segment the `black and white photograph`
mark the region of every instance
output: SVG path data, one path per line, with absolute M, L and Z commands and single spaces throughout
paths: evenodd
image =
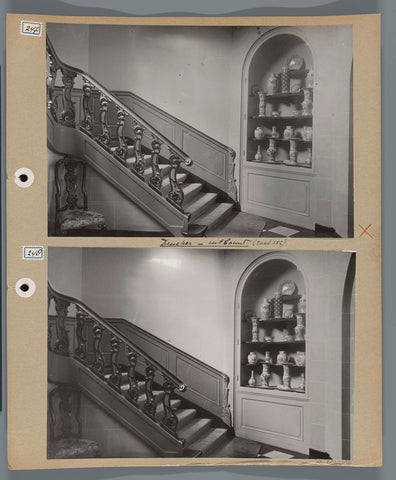
M 48 459 L 107 458 L 208 457 L 212 458 L 317 459 L 349 460 L 353 458 L 355 300 L 355 253 L 344 251 L 254 251 L 199 249 L 48 247 Z
M 48 174 L 48 236 L 191 237 L 279 237 L 283 238 L 354 237 L 353 139 L 353 25 L 236 26 L 124 25 L 47 23 L 46 59 Z

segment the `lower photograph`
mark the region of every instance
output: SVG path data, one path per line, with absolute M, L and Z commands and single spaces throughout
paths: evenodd
M 355 252 L 296 250 L 288 251 L 138 248 L 49 247 L 48 256 L 48 459 L 192 457 L 289 459 L 353 459 L 355 275 Z

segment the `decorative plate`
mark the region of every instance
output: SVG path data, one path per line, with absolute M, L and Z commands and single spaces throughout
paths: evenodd
M 278 289 L 278 292 L 283 295 L 293 295 L 295 292 L 297 288 L 295 282 L 288 280 L 284 280 L 286 281 L 281 282 Z
M 299 55 L 293 55 L 287 60 L 286 65 L 290 71 L 299 71 L 304 69 L 305 67 L 305 61 L 303 57 Z

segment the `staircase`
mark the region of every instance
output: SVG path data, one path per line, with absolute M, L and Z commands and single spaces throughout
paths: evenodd
M 197 157 L 193 160 L 182 148 L 171 140 L 164 134 L 85 72 L 63 63 L 58 57 L 47 36 L 48 73 L 47 78 L 47 113 L 48 143 L 53 150 L 59 153 L 80 157 L 147 213 L 164 226 L 167 231 L 176 236 L 204 236 L 208 229 L 212 229 L 226 220 L 236 206 L 236 192 L 233 174 L 235 152 L 201 133 L 187 126 L 189 135 L 196 141 L 200 137 L 205 161 L 201 166 Z M 205 148 L 210 143 L 214 144 L 218 157 L 211 162 L 210 154 Z M 79 93 L 74 87 L 77 76 L 83 85 Z M 61 71 L 62 87 L 56 85 Z M 58 98 L 61 93 L 63 108 L 59 105 Z M 183 132 L 187 129 L 184 123 Z
M 191 389 L 169 369 L 142 349 L 141 343 L 151 344 L 150 348 L 155 351 L 159 345 L 166 347 L 165 342 L 120 319 L 112 321 L 102 318 L 81 301 L 57 292 L 48 284 L 48 299 L 49 311 L 54 302 L 56 315 L 49 315 L 48 335 L 48 382 L 71 384 L 78 388 L 134 434 L 140 438 L 161 457 L 184 457 L 215 456 L 217 451 L 232 440 L 233 435 L 226 394 L 219 405 L 211 405 L 202 395 L 193 377 Z M 228 395 L 228 377 L 187 354 L 183 360 L 182 352 L 169 345 L 173 352 L 169 351 L 168 357 L 174 365 L 172 354 L 179 359 L 179 369 L 185 359 L 191 372 L 198 363 L 201 377 L 205 367 L 212 382 L 216 375 L 225 382 L 224 390 Z M 137 328 L 135 337 L 124 334 L 131 328 Z M 75 318 L 68 316 L 70 307 L 76 312 Z

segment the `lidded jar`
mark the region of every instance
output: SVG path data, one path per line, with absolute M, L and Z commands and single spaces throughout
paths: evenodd
M 277 74 L 273 73 L 272 73 L 268 79 L 267 82 L 267 90 L 269 95 L 273 95 L 273 94 L 277 93 L 278 89 L 278 78 Z
M 264 127 L 260 125 L 259 125 L 255 128 L 254 132 L 254 136 L 256 139 L 260 139 L 264 138 L 265 134 Z
M 287 356 L 285 351 L 279 351 L 278 355 L 277 356 L 277 364 L 283 364 L 287 362 Z
M 297 351 L 296 354 L 296 365 L 300 366 L 304 366 L 305 364 L 305 352 L 299 351 Z
M 272 359 L 270 350 L 265 352 L 264 361 L 266 363 L 272 363 Z
M 286 127 L 283 134 L 284 139 L 289 140 L 293 137 L 294 133 L 293 128 L 292 126 L 286 126 Z
M 250 352 L 248 356 L 248 363 L 252 365 L 255 365 L 257 361 L 257 356 L 256 352 Z

